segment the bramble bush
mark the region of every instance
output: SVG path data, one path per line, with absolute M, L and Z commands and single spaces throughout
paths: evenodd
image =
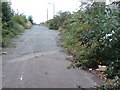
M 108 78 L 113 78 L 117 75 L 120 79 L 120 65 L 119 67 L 120 59 L 120 32 L 119 13 L 114 10 L 110 9 L 109 6 L 106 6 L 105 3 L 101 2 L 94 2 L 94 3 L 87 5 L 85 10 L 80 10 L 77 12 L 75 12 L 65 19 L 63 23 L 63 20 L 60 26 L 58 23 L 58 22 L 54 22 L 54 19 L 56 19 L 57 17 L 53 19 L 52 20 L 51 19 L 52 23 L 49 22 L 49 24 L 53 25 L 52 29 L 53 27 L 54 29 L 54 24 L 57 25 L 57 29 L 60 28 L 61 33 L 63 40 L 63 48 L 73 55 L 74 56 L 74 60 L 78 63 L 84 68 L 97 68 L 99 64 L 108 66 L 107 67 L 106 73 Z M 60 20 L 58 19 L 59 21 L 60 23 Z

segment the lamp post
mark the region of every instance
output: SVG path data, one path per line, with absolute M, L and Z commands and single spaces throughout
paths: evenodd
M 55 4 L 53 3 L 49 3 L 47 4 L 52 4 L 53 6 L 53 18 L 55 14 Z

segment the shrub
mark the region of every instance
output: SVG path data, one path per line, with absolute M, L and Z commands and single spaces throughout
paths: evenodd
M 9 2 L 2 2 L 2 40 L 3 38 L 2 42 L 2 46 L 4 46 L 4 47 L 9 43 L 12 38 L 13 37 L 18 34 L 25 29 L 31 28 L 31 26 L 32 26 L 30 22 L 29 23 L 25 15 L 22 14 L 18 15 L 20 14 L 15 14 L 11 8 L 10 4 L 11 5 Z M 1 38 L 0 41 L 1 43 Z M 1 25 L 1 21 L 0 23 Z M 1 36 L 1 32 L 0 34 Z
M 113 11 L 109 8 L 106 7 L 105 3 L 100 3 L 96 2 L 92 4 L 91 7 L 87 8 L 83 11 L 79 11 L 73 14 L 72 14 L 71 18 L 67 19 L 62 26 L 62 28 L 61 32 L 64 40 L 63 47 L 71 53 L 73 54 L 75 60 L 80 62 L 81 65 L 86 68 L 97 68 L 99 64 L 105 65 L 108 66 L 108 75 L 112 72 L 112 77 L 116 75 L 118 75 L 119 70 L 117 69 L 120 68 L 116 65 L 119 65 L 117 62 L 113 69 L 111 72 L 110 66 L 111 68 L 111 62 L 115 62 L 120 59 L 120 31 L 118 27 L 118 13 Z
M 13 21 L 23 26 L 24 28 L 27 22 L 25 15 L 19 14 L 21 15 L 14 15 L 13 17 Z
M 53 19 L 51 19 L 46 22 L 49 28 L 52 29 L 58 30 L 60 26 L 61 27 L 62 26 L 65 20 L 67 20 L 67 18 L 69 18 L 71 14 L 70 12 L 60 12 L 62 11 L 58 12 L 58 16 L 57 14 Z
M 2 45 L 2 22 L 0 17 L 0 48 Z
M 107 82 L 107 83 L 100 86 L 100 90 L 119 90 L 120 88 L 120 78 L 116 76 L 117 77 L 113 77 L 115 78 L 111 81 Z

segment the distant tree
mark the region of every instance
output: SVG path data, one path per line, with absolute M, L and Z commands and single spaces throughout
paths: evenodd
M 33 25 L 33 17 L 30 15 L 28 18 L 28 19 Z

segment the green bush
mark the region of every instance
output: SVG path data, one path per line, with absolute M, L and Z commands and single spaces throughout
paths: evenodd
M 13 17 L 13 21 L 23 26 L 24 28 L 26 26 L 27 20 L 25 15 L 19 14 L 21 15 L 14 15 Z
M 116 76 L 120 77 L 120 60 L 117 59 L 117 60 L 112 61 L 108 67 L 106 72 L 108 75 L 107 76 L 108 78 L 112 78 Z
M 32 24 L 28 21 L 25 15 L 22 14 L 18 15 L 20 14 L 15 14 L 11 8 L 11 6 L 10 2 L 2 2 L 2 32 L 1 34 L 0 32 L 0 36 L 2 33 L 2 40 L 0 38 L 0 43 L 2 41 L 2 46 L 5 46 L 3 47 L 7 46 L 7 45 L 15 35 L 17 35 L 22 32 L 23 32 L 24 28 L 25 29 L 31 28 Z M 1 26 L 1 21 L 0 24 Z
M 4 37 L 2 37 L 2 45 L 3 47 L 7 46 L 9 42 L 10 42 L 12 37 L 8 35 Z
M 2 21 L 0 17 L 0 45 L 1 47 L 2 37 Z
M 114 79 L 112 81 L 108 82 L 107 83 L 100 86 L 100 90 L 119 90 L 120 88 L 120 78 L 116 76 L 115 78 L 114 76 Z
M 63 25 L 64 21 L 66 21 L 69 16 L 70 18 L 71 13 L 69 12 L 60 12 L 62 11 L 58 12 L 58 16 L 57 14 L 53 19 L 51 19 L 46 22 L 49 28 L 51 29 L 58 30 L 60 26 L 61 27 Z
M 64 22 L 60 31 L 64 41 L 62 46 L 69 52 L 73 54 L 74 58 L 74 60 L 79 61 L 82 66 L 86 68 L 97 68 L 99 64 L 108 66 L 108 71 L 106 71 L 108 75 L 111 73 L 112 73 L 112 77 L 116 76 L 117 75 L 118 77 L 119 72 L 120 72 L 118 68 L 119 64 L 117 63 L 113 65 L 115 67 L 112 69 L 110 69 L 111 65 L 112 62 L 116 62 L 116 60 L 120 60 L 120 28 L 118 28 L 118 13 L 113 11 L 109 8 L 106 7 L 105 3 L 96 2 L 92 4 L 91 7 L 87 8 L 83 11 L 79 11 L 73 14 L 72 15 L 71 17 Z

